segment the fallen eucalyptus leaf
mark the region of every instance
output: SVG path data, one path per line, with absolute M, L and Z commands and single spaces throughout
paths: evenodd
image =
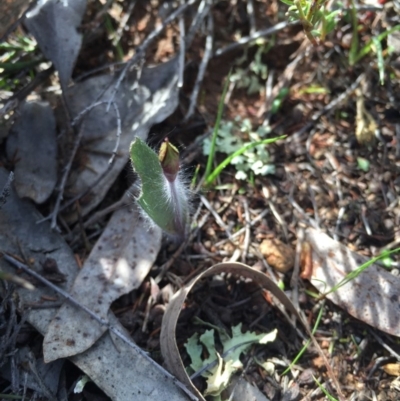
M 193 287 L 200 279 L 223 273 L 232 273 L 247 279 L 251 279 L 261 287 L 271 292 L 282 304 L 289 312 L 293 313 L 309 332 L 307 325 L 292 303 L 282 290 L 270 279 L 263 273 L 241 263 L 222 263 L 213 266 L 197 276 L 188 284 L 183 287 L 174 295 L 169 304 L 163 317 L 160 338 L 161 350 L 167 369 L 173 374 L 193 392 L 199 399 L 204 400 L 203 396 L 193 384 L 188 375 L 181 359 L 175 336 L 176 327 L 179 316 L 188 294 Z
M 58 72 L 62 89 L 65 91 L 67 87 L 72 74 L 73 68 L 81 47 L 82 39 L 82 35 L 76 31 L 80 24 L 86 8 L 87 0 L 66 0 L 62 1 L 58 0 L 37 1 L 36 6 L 26 14 L 25 24 L 38 43 L 40 48 L 46 57 L 51 60 Z
M 333 292 L 329 293 L 326 297 L 356 318 L 387 333 L 400 337 L 400 321 L 398 316 L 400 297 L 399 291 L 400 285 L 400 277 L 395 276 L 377 264 L 371 264 L 359 275 Z M 367 258 L 351 251 L 345 246 L 334 240 L 324 233 L 316 229 L 308 228 L 305 234 L 306 251 L 312 253 L 308 255 L 302 255 L 302 259 L 307 261 L 308 279 L 322 294 L 327 293 L 340 283 L 348 274 L 353 272 L 362 265 L 367 262 Z
M 107 320 L 108 312 L 112 302 L 123 295 L 139 287 L 149 272 L 160 249 L 162 233 L 158 226 L 148 229 L 136 205 L 132 204 L 115 211 L 99 239 L 76 278 L 70 292 L 74 299 L 95 313 L 101 318 Z M 44 359 L 47 362 L 81 353 L 93 345 L 106 331 L 106 327 L 88 318 L 87 313 L 82 310 L 78 310 L 66 302 L 59 310 L 49 326 L 44 339 L 43 348 Z M 128 193 L 124 196 L 129 197 Z
M 239 377 L 234 379 L 232 383 L 228 388 L 228 393 L 232 394 L 230 400 L 233 401 L 270 401 L 270 399 L 265 396 L 259 389 L 251 384 L 243 378 Z
M 122 129 L 114 163 L 101 182 L 95 189 L 85 196 L 81 206 L 81 214 L 85 215 L 100 203 L 127 163 L 129 158 L 129 146 L 135 137 L 146 140 L 151 126 L 161 122 L 174 111 L 178 103 L 178 62 L 176 58 L 152 68 L 143 68 L 138 83 L 136 70 L 129 73 L 115 96 L 115 105 L 119 112 Z M 95 107 L 82 118 L 84 131 L 82 141 L 83 145 L 79 151 L 80 159 L 85 160 L 85 165 L 71 173 L 67 186 L 66 197 L 72 197 L 84 192 L 94 184 L 109 168 L 109 162 L 116 144 L 117 136 L 117 118 L 113 106 L 107 112 L 107 103 L 119 76 L 102 75 L 91 78 L 70 88 L 67 92 L 66 98 L 72 114 L 75 118 L 84 110 L 96 102 L 106 102 Z M 73 219 L 77 218 L 76 214 Z
M 52 108 L 47 102 L 24 102 L 19 110 L 18 117 L 7 139 L 7 155 L 9 160 L 15 160 L 15 166 L 14 173 L 15 175 L 14 184 L 19 197 L 27 197 L 39 204 L 45 202 L 52 193 L 57 181 L 57 141 L 56 124 Z
M 124 401 L 134 399 L 138 401 L 154 401 L 155 397 L 159 401 L 188 401 L 189 397 L 180 390 L 174 381 L 157 368 L 155 363 L 151 363 L 135 349 L 123 342 L 113 334 L 106 332 L 92 347 L 78 355 L 69 359 L 82 370 L 114 401 Z M 27 257 L 34 260 L 33 269 L 40 270 L 40 263 L 50 256 L 56 260 L 60 272 L 65 275 L 67 281 L 59 286 L 67 290 L 71 287 L 75 278 L 79 271 L 74 255 L 61 236 L 51 230 L 48 223 L 36 224 L 42 217 L 36 210 L 31 202 L 19 199 L 14 190 L 10 189 L 9 200 L 0 211 L 0 251 L 16 255 L 20 254 L 22 248 Z M 22 288 L 17 288 L 20 312 L 26 314 L 27 320 L 32 325 L 45 336 L 49 324 L 56 314 L 56 309 L 52 307 L 52 302 L 43 299 L 59 298 L 53 291 L 43 286 L 38 286 L 33 292 Z M 129 336 L 110 311 L 108 318 L 111 325 Z M 15 273 L 15 269 L 8 264 L 4 259 L 0 257 L 0 269 L 9 273 Z M 0 167 L 0 189 L 7 182 L 8 174 L 4 169 Z M 49 308 L 32 309 L 31 305 L 42 304 L 48 302 Z

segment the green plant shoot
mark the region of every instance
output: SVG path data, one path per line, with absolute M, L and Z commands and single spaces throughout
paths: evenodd
M 187 229 L 189 218 L 189 204 L 187 191 L 180 174 L 179 157 L 179 151 L 166 139 L 162 144 L 158 155 L 144 142 L 137 137 L 132 143 L 130 149 L 130 155 L 134 170 L 139 175 L 141 182 L 141 192 L 137 202 L 150 219 L 164 231 L 174 236 L 183 237 Z

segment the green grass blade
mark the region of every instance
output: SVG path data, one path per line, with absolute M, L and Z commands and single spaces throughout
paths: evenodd
M 383 85 L 384 83 L 384 61 L 383 56 L 381 43 L 376 36 L 372 39 L 375 47 L 377 58 L 377 63 L 379 72 L 380 84 Z
M 313 375 L 314 380 L 323 393 L 324 393 L 329 400 L 330 401 L 339 401 L 331 395 Z
M 336 291 L 343 286 L 352 280 L 356 278 L 365 270 L 370 266 L 378 261 L 387 257 L 395 253 L 396 253 L 400 252 L 400 248 L 396 248 L 396 249 L 389 251 L 382 252 L 381 254 L 373 258 L 372 258 L 360 266 L 355 270 L 351 272 L 344 277 L 342 281 L 341 281 L 330 290 L 326 293 L 323 294 L 323 298 L 324 297 Z
M 359 61 L 369 53 L 373 44 L 373 39 L 371 39 L 359 52 L 356 57 L 353 65 Z M 380 42 L 392 33 L 400 30 L 400 25 L 397 25 L 393 27 L 393 28 L 386 31 L 377 36 L 376 39 Z
M 211 185 L 213 182 L 219 175 L 226 166 L 230 164 L 230 163 L 235 157 L 239 156 L 248 150 L 258 146 L 263 145 L 270 144 L 275 142 L 286 137 L 286 135 L 277 137 L 248 143 L 229 156 L 217 166 L 213 172 L 206 176 L 206 180 L 205 181 L 206 185 Z
M 217 118 L 215 124 L 212 135 L 211 142 L 210 151 L 207 162 L 205 175 L 207 183 L 213 167 L 213 163 L 215 155 L 216 149 L 216 142 L 219 129 L 222 117 L 226 95 L 229 86 L 232 69 L 228 75 L 224 84 L 223 92 L 220 100 L 218 106 Z
M 308 340 L 290 364 L 282 374 L 283 375 L 287 374 L 291 369 L 297 362 L 301 357 L 307 349 L 309 345 L 311 342 L 311 340 Z M 313 335 L 316 331 L 322 318 L 323 313 L 324 309 L 324 303 L 323 303 L 319 311 L 316 321 L 312 330 Z

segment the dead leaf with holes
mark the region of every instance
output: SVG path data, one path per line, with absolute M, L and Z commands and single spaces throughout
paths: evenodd
M 70 293 L 80 304 L 84 305 L 102 319 L 107 320 L 110 306 L 113 301 L 125 294 L 139 287 L 149 272 L 159 252 L 162 234 L 161 229 L 156 226 L 149 228 L 138 207 L 132 201 L 130 205 L 115 211 L 103 232 L 75 280 Z M 106 331 L 106 327 L 88 318 L 87 314 L 82 310 L 78 310 L 66 302 L 59 310 L 49 326 L 44 339 L 43 348 L 44 358 L 46 362 L 79 354 L 93 345 Z M 129 205 L 129 192 L 125 196 Z
M 327 298 L 356 318 L 387 333 L 400 337 L 400 321 L 398 317 L 400 298 L 399 290 L 400 286 L 400 277 L 394 276 L 388 271 L 376 264 L 372 264 L 358 276 L 333 292 L 328 294 Z M 368 258 L 351 251 L 347 247 L 332 239 L 324 233 L 312 228 L 307 228 L 305 235 L 305 242 L 307 246 L 303 248 L 302 262 L 307 261 L 307 266 L 303 266 L 307 271 L 307 275 L 303 274 L 321 294 L 327 293 L 344 279 L 350 273 L 366 262 Z
M 109 332 L 105 332 L 96 342 L 95 345 L 83 352 L 69 359 L 92 379 L 113 401 L 124 401 L 132 399 L 139 401 L 154 401 L 155 397 L 159 401 L 189 401 L 188 397 L 181 391 L 173 380 L 157 369 L 156 364 L 152 364 L 137 351 Z M 50 257 L 56 261 L 58 269 L 65 277 L 65 281 L 58 285 L 67 292 L 72 286 L 75 278 L 79 271 L 74 254 L 59 234 L 51 230 L 48 222 L 36 224 L 42 218 L 30 201 L 20 199 L 12 189 L 6 203 L 0 208 L 0 251 L 29 258 L 32 262 L 32 268 L 41 274 L 46 258 Z M 46 335 L 47 330 L 57 311 L 50 299 L 62 301 L 59 296 L 45 286 L 39 285 L 33 290 L 17 287 L 19 311 L 25 314 L 28 322 L 42 334 Z M 129 336 L 114 315 L 109 311 L 107 318 L 112 326 Z M 0 257 L 0 271 L 15 274 L 15 269 Z M 0 188 L 4 187 L 10 174 L 0 167 Z M 142 225 L 136 223 L 136 232 L 145 230 Z M 137 272 L 138 278 L 143 277 L 147 269 L 146 264 L 143 272 Z M 71 314 L 69 323 L 74 324 L 75 314 Z M 45 308 L 31 309 L 32 305 L 41 305 Z M 132 235 L 132 231 L 125 231 L 126 236 Z M 95 324 L 87 315 L 85 318 Z M 115 219 L 122 218 L 120 213 Z M 76 308 L 75 313 L 81 317 Z M 22 249 L 25 255 L 21 255 Z M 29 276 L 23 276 L 30 280 Z M 149 259 L 154 256 L 148 255 Z

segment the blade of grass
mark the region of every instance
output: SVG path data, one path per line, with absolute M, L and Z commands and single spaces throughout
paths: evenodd
M 273 138 L 265 139 L 260 141 L 252 142 L 246 144 L 235 152 L 222 161 L 215 169 L 213 172 L 206 176 L 206 181 L 205 179 L 206 186 L 212 184 L 213 182 L 227 165 L 236 157 L 239 156 L 248 150 L 258 146 L 263 145 L 270 144 L 275 142 L 286 137 L 285 135 Z
M 311 340 L 308 340 L 290 364 L 282 374 L 283 375 L 287 374 L 297 362 L 301 357 L 307 349 L 309 345 L 311 342 Z M 323 313 L 324 309 L 324 304 L 323 302 L 319 311 L 316 321 L 312 330 L 313 335 L 316 331 L 322 318 Z
M 351 46 L 349 52 L 349 62 L 350 66 L 354 66 L 357 61 L 358 51 L 359 46 L 358 27 L 358 22 L 356 9 L 353 0 L 351 2 L 351 8 L 350 12 L 351 16 L 352 26 L 353 31 L 352 34 Z
M 216 142 L 219 129 L 223 113 L 225 100 L 230 81 L 231 73 L 232 75 L 232 69 L 228 75 L 224 84 L 222 95 L 218 105 L 218 109 L 217 116 L 215 124 L 212 135 L 211 142 L 210 151 L 207 162 L 205 174 L 206 180 L 207 183 L 209 181 L 209 177 L 213 168 L 213 164 L 216 150 Z
M 371 51 L 371 48 L 374 43 L 373 39 L 372 39 L 367 42 L 367 44 L 360 50 L 355 58 L 354 63 L 355 64 L 359 61 Z M 375 37 L 379 42 L 380 42 L 392 33 L 400 30 L 400 25 L 397 25 L 392 28 L 382 33 Z
M 400 248 L 396 248 L 396 249 L 389 251 L 382 252 L 381 254 L 369 260 L 360 266 L 355 270 L 346 275 L 341 281 L 330 290 L 320 296 L 320 299 L 325 297 L 330 294 L 336 291 L 343 286 L 360 275 L 363 271 L 373 264 L 380 260 L 385 258 L 395 253 L 400 252 Z
M 313 375 L 314 380 L 323 393 L 325 394 L 330 401 L 339 401 L 331 395 Z

